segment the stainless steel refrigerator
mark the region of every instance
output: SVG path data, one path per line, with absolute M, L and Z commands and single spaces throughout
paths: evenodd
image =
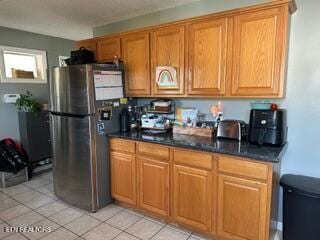
M 50 102 L 49 110 L 50 114 L 50 124 L 52 143 L 53 167 L 54 191 L 58 198 L 70 204 L 85 210 L 94 212 L 111 202 L 109 154 L 106 133 L 119 130 L 119 122 L 118 115 L 122 108 L 127 106 L 119 104 L 119 99 L 112 99 L 123 94 L 122 79 L 122 71 L 116 69 L 113 65 L 101 64 L 95 64 L 93 65 L 78 65 L 63 67 L 54 67 L 51 72 L 51 76 L 49 84 Z

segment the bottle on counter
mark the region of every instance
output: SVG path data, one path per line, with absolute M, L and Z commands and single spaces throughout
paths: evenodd
M 128 108 L 129 113 L 130 117 L 130 123 L 131 129 L 135 129 L 138 128 L 138 118 L 139 118 L 137 113 L 138 111 L 138 107 L 136 106 L 133 107 L 129 105 Z
M 136 118 L 136 122 L 137 128 L 140 128 L 142 124 L 141 118 L 143 114 L 143 107 L 139 107 L 135 106 Z
M 127 108 L 124 108 L 120 113 L 120 131 L 123 132 L 129 132 L 130 130 L 130 116 Z

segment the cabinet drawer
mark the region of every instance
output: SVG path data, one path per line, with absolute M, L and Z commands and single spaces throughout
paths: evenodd
M 166 160 L 169 160 L 169 147 L 163 146 L 158 144 L 142 143 L 137 143 L 137 153 L 141 155 L 146 155 L 154 157 L 159 158 Z
M 135 153 L 135 143 L 134 141 L 119 139 L 111 139 L 110 142 L 110 149 L 113 150 L 118 151 L 122 151 L 131 153 Z
M 233 158 L 225 156 L 220 156 L 219 159 L 219 171 L 223 171 L 223 172 L 242 176 L 252 178 L 263 180 L 267 180 L 268 176 L 269 166 L 265 164 L 256 163 L 254 162 L 244 160 L 246 159 L 237 158 Z
M 186 165 L 198 168 L 208 169 L 212 169 L 212 155 L 210 154 L 202 153 L 194 151 L 188 151 L 184 150 L 174 149 L 173 159 L 175 164 L 179 164 Z

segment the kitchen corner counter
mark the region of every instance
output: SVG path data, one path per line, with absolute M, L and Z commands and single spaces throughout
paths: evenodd
M 217 139 L 212 139 L 210 138 L 197 136 L 180 134 L 174 134 L 170 133 L 164 134 L 159 134 L 153 135 L 136 131 L 131 132 L 127 133 L 116 132 L 107 134 L 107 136 L 131 140 L 162 144 L 170 146 L 186 148 L 202 151 L 232 155 L 237 156 L 263 161 L 276 163 L 279 162 L 285 151 L 288 144 L 280 147 L 260 146 L 251 144 L 245 141 L 239 142 L 233 140 Z

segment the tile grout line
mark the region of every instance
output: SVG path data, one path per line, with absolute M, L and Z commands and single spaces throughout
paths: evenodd
M 33 212 L 42 216 L 43 217 L 45 218 L 34 223 L 32 224 L 36 224 L 46 219 L 52 222 L 53 222 L 59 226 L 58 228 L 47 234 L 41 237 L 39 240 L 48 235 L 49 234 L 53 233 L 54 232 L 60 228 L 64 228 L 64 227 L 56 222 L 53 221 L 42 214 L 35 211 L 35 209 L 33 209 L 22 203 L 18 201 L 13 198 L 11 198 L 27 208 L 31 210 L 27 212 L 11 219 L 8 220 L 11 220 L 15 218 L 19 217 L 26 214 L 30 212 Z M 19 234 L 28 239 L 31 240 L 30 238 L 26 236 L 22 233 L 18 232 Z M 9 226 L 13 227 L 15 226 L 13 226 L 6 221 L 2 219 L 3 221 L 9 225 Z M 10 236 L 15 233 L 14 232 L 11 234 L 7 236 Z M 11 197 L 10 195 L 9 197 Z M 78 234 L 77 236 L 79 236 Z
M 17 200 L 11 196 L 5 193 L 3 193 L 13 200 L 24 206 L 30 210 L 30 211 L 13 218 L 12 219 L 19 217 L 26 214 L 30 212 L 33 212 L 42 216 L 44 219 L 38 221 L 32 224 L 36 224 L 46 219 L 52 222 L 53 222 L 59 226 L 60 227 L 51 232 L 45 235 L 40 238 L 41 239 L 50 234 L 56 231 L 61 228 L 63 228 L 73 233 L 73 232 L 53 220 L 52 220 L 40 213 L 35 210 L 37 209 L 33 209 L 18 200 Z M 32 190 L 34 190 L 38 192 L 51 198 L 50 196 L 46 195 L 46 194 L 36 190 L 31 187 L 27 186 L 25 187 L 30 188 L 26 191 L 20 193 L 23 193 Z M 14 227 L 6 221 L 2 219 L 4 223 L 5 223 L 9 226 Z M 28 239 L 31 240 L 30 238 L 19 232 L 19 234 Z M 82 214 L 81 216 L 80 216 L 72 221 L 70 223 L 74 221 L 83 216 Z M 44 204 L 44 205 L 39 207 L 39 208 L 47 205 L 50 204 L 49 202 L 48 204 Z M 80 237 L 82 235 L 76 234 L 74 234 L 78 237 Z M 57 213 L 53 214 L 54 215 L 60 212 L 64 210 L 62 208 L 62 210 L 57 212 Z M 14 232 L 12 232 L 12 233 L 7 236 L 10 236 L 14 234 Z M 48 184 L 43 184 L 45 185 L 38 186 L 40 187 Z M 53 200 L 58 201 L 58 200 L 52 198 Z M 75 210 L 78 210 L 71 207 L 69 207 Z M 53 183 L 52 181 L 51 183 L 47 183 L 49 184 Z M 19 192 L 18 194 L 14 194 L 16 195 L 20 194 Z M 22 184 L 25 186 L 23 183 Z M 31 198 L 30 200 L 32 200 Z M 13 207 L 15 207 L 14 205 Z M 11 220 L 10 218 L 9 220 Z
M 163 229 L 164 229 L 166 225 L 165 225 L 161 227 L 156 233 L 151 236 L 150 240 L 155 236 Z
M 35 209 L 33 209 L 29 207 L 22 202 L 21 202 L 6 194 L 8 197 L 14 200 L 20 204 L 28 208 L 30 211 L 27 212 L 16 217 L 18 217 L 24 215 L 30 212 L 33 212 L 42 216 L 44 219 L 38 221 L 32 224 L 36 224 L 46 219 L 58 225 L 59 227 L 51 232 L 41 237 L 39 240 L 61 228 L 71 232 L 76 235 L 76 236 L 81 237 L 95 228 L 103 224 L 106 224 L 120 231 L 120 233 L 116 235 L 113 239 L 114 239 L 123 233 L 125 233 L 135 237 L 139 239 L 142 239 L 126 231 L 128 230 L 128 229 L 138 222 L 143 219 L 152 222 L 156 224 L 162 225 L 162 226 L 156 233 L 152 235 L 149 239 L 151 239 L 158 234 L 161 230 L 165 228 L 168 224 L 163 225 L 155 221 L 150 221 L 152 220 L 147 219 L 145 215 L 142 215 L 140 219 L 130 225 L 124 230 L 123 230 L 108 223 L 106 222 L 110 219 L 116 216 L 125 211 L 126 212 L 139 216 L 139 215 L 134 212 L 131 211 L 133 210 L 123 208 L 116 214 L 103 221 L 93 217 L 95 219 L 100 221 L 100 223 L 91 229 L 87 231 L 80 235 L 63 226 L 59 223 L 49 218 L 50 216 L 46 216 L 36 211 L 38 209 L 47 205 L 51 204 L 52 202 L 39 207 Z M 66 224 L 67 225 L 71 223 L 84 216 L 85 215 L 91 217 L 89 213 L 80 211 L 76 208 L 70 205 L 66 206 L 69 207 L 74 210 L 76 210 L 84 214 L 80 216 L 71 221 Z M 30 188 L 28 191 L 32 189 L 44 195 L 46 195 L 46 194 L 36 190 L 37 189 Z M 62 209 L 51 216 L 52 216 L 61 212 L 66 209 Z M 31 239 L 21 233 L 18 233 L 30 240 L 32 240 Z M 62 202 L 58 199 L 58 200 L 52 198 L 52 199 L 58 202 Z M 10 226 L 11 226 L 8 222 L 3 220 L 6 223 Z M 192 233 L 191 232 L 188 239 L 191 237 Z M 11 235 L 15 233 L 10 234 Z M 47 185 L 49 184 L 44 184 Z
M 60 227 L 51 232 L 41 237 L 39 240 L 43 238 L 49 234 L 50 234 L 56 231 L 61 228 L 63 228 L 73 233 L 73 232 L 66 228 L 60 224 L 38 212 L 36 212 L 36 209 L 33 209 L 29 207 L 23 203 L 15 199 L 7 194 L 6 195 L 10 198 L 31 210 L 27 212 L 16 217 L 12 218 L 13 219 L 21 216 L 26 214 L 30 212 L 33 212 L 42 216 L 44 219 L 38 221 L 32 224 L 36 224 L 44 220 L 45 219 L 49 220 L 49 221 L 53 222 L 59 226 Z M 32 240 L 21 233 L 19 231 L 19 234 L 28 239 L 30 240 Z M 6 224 L 12 227 L 14 227 L 6 221 L 2 219 Z M 83 216 L 82 214 L 81 216 L 77 218 L 70 222 L 70 223 L 74 221 Z M 53 214 L 54 215 L 63 211 L 63 208 L 62 210 L 57 212 L 58 213 Z M 49 203 L 44 205 L 39 207 L 39 208 L 47 205 L 51 203 Z M 80 237 L 80 235 L 78 234 L 74 234 L 78 237 Z M 11 234 L 7 236 L 10 236 L 14 234 L 14 232 Z M 78 210 L 71 207 L 69 207 L 75 210 Z M 28 187 L 31 188 L 27 191 L 29 191 L 33 188 Z M 53 200 L 57 201 L 59 200 L 56 200 L 52 198 Z M 43 193 L 42 193 L 42 194 L 46 195 Z M 19 194 L 14 194 L 17 195 Z M 27 192 L 26 190 L 25 192 Z M 37 192 L 39 192 L 38 190 Z M 31 198 L 30 200 L 32 200 Z M 9 220 L 11 220 L 10 218 Z
M 95 228 L 103 224 L 105 224 L 118 230 L 121 231 L 120 234 L 124 232 L 126 232 L 125 231 L 112 225 L 106 222 L 110 219 L 116 216 L 122 212 L 126 210 L 127 209 L 121 209 L 118 213 L 108 218 L 104 221 L 102 221 L 90 215 L 92 213 L 90 212 L 85 212 L 84 215 L 81 216 L 73 220 L 67 224 L 67 225 L 71 223 L 84 216 L 85 215 L 94 218 L 94 219 L 99 221 L 100 223 L 91 229 L 87 231 L 80 235 L 76 233 L 75 234 L 81 237 Z M 127 228 L 130 228 L 133 224 L 137 223 L 136 222 L 134 223 Z M 72 232 L 73 233 L 75 233 L 71 231 L 72 230 L 65 228 L 68 230 Z M 76 210 L 78 209 L 71 207 L 72 208 Z M 117 237 L 119 235 L 118 233 Z
M 51 198 L 55 200 L 58 200 L 54 198 L 46 193 L 44 193 L 36 189 L 37 188 L 30 187 L 26 185 L 28 187 L 33 190 L 38 192 L 39 193 L 46 195 L 46 196 Z M 50 183 L 38 186 L 38 187 L 42 187 L 50 184 L 53 184 L 53 181 L 50 181 Z
M 131 224 L 123 230 L 119 228 L 108 223 L 106 222 L 109 220 L 114 217 L 118 215 L 122 212 L 128 212 L 127 209 L 123 208 L 122 211 L 121 211 L 112 217 L 108 219 L 105 221 L 103 222 L 110 226 L 115 228 L 123 232 L 126 232 L 127 234 L 126 230 L 128 229 L 138 222 L 143 218 L 143 214 L 138 220 Z M 135 215 L 137 216 L 139 215 L 132 213 L 130 213 Z M 131 233 L 130 235 L 132 235 Z
M 130 210 L 125 208 L 121 209 L 118 213 L 110 217 L 104 221 L 102 221 L 98 219 L 93 217 L 95 219 L 100 221 L 100 223 L 93 228 L 87 231 L 80 235 L 61 225 L 57 222 L 44 215 L 36 211 L 38 209 L 47 205 L 51 204 L 52 202 L 39 207 L 40 208 L 34 209 L 33 209 L 29 207 L 21 202 L 12 198 L 14 200 L 18 202 L 22 205 L 31 210 L 26 213 L 28 213 L 31 211 L 36 213 L 45 218 L 33 224 L 36 224 L 46 219 L 58 225 L 60 227 L 45 235 L 40 238 L 41 239 L 50 234 L 56 231 L 61 228 L 63 228 L 71 232 L 80 237 L 84 235 L 100 225 L 105 224 L 119 230 L 121 232 L 112 239 L 114 239 L 121 234 L 124 233 L 128 234 L 135 237 L 139 239 L 142 239 L 126 231 L 127 230 L 142 219 L 152 222 L 156 224 L 163 225 L 159 223 L 158 222 L 147 219 L 145 215 L 142 215 L 140 219 L 130 225 L 124 230 L 123 230 L 108 223 L 106 222 L 110 219 L 116 216 L 125 211 L 135 215 L 140 216 Z M 85 215 L 91 217 L 90 213 L 79 211 L 83 214 L 77 218 L 71 221 L 66 224 L 67 225 L 71 223 L 84 216 Z M 167 226 L 168 226 L 168 224 L 164 224 L 156 233 L 152 235 L 151 239 Z M 66 205 L 69 207 L 75 210 L 80 211 L 73 206 Z M 50 216 L 52 216 L 61 212 L 66 209 L 63 209 Z M 22 234 L 22 235 L 28 239 L 31 239 L 26 236 Z M 5 222 L 10 226 L 11 226 L 8 222 L 4 221 Z M 25 213 L 18 216 L 17 217 L 24 215 Z M 55 201 L 60 202 L 59 200 L 55 200 Z M 191 232 L 190 237 L 192 234 Z
M 105 220 L 106 221 L 102 221 L 90 215 L 91 213 L 92 212 L 86 213 L 88 212 L 83 213 L 85 214 L 81 216 L 80 217 L 73 220 L 67 224 L 67 225 L 71 223 L 84 216 L 84 215 L 94 218 L 94 219 L 99 221 L 100 223 L 91 229 L 79 235 L 80 234 L 76 234 L 81 237 L 82 236 L 89 232 L 95 228 L 103 224 L 107 224 L 107 225 L 115 228 L 119 230 L 124 231 L 122 230 L 117 228 L 105 222 L 107 221 L 113 217 L 117 215 L 123 211 L 125 210 L 123 209 L 121 209 L 121 211 Z M 72 232 L 71 230 L 67 229 L 68 230 Z M 76 208 L 75 210 L 77 210 Z
M 44 235 L 39 239 L 42 239 L 50 234 L 51 234 L 61 228 L 62 228 L 74 234 L 78 237 L 82 237 L 83 236 L 94 229 L 103 224 L 105 224 L 116 229 L 121 232 L 112 239 L 116 238 L 123 233 L 125 233 L 138 239 L 142 239 L 126 231 L 138 222 L 143 219 L 152 222 L 156 224 L 162 225 L 160 229 L 154 234 L 149 238 L 150 240 L 156 236 L 163 229 L 168 226 L 170 229 L 170 225 L 156 220 L 151 220 L 146 216 L 141 214 L 137 214 L 133 211 L 114 204 L 116 207 L 120 207 L 121 210 L 117 213 L 111 216 L 103 221 L 90 215 L 92 213 L 90 212 L 83 211 L 73 206 L 66 204 L 59 199 L 58 198 L 54 198 L 46 193 L 39 191 L 35 188 L 25 185 L 22 182 L 22 185 L 28 188 L 28 190 L 12 195 L 12 196 L 2 191 L 1 192 L 9 198 L 15 201 L 19 204 L 11 208 L 18 206 L 20 204 L 24 206 L 30 210 L 25 213 L 15 217 L 8 220 L 3 220 L 3 222 L 9 226 L 13 226 L 7 222 L 13 219 L 21 216 L 31 212 L 41 215 L 44 218 L 32 224 L 33 225 L 45 220 L 48 220 L 56 224 L 57 224 L 58 228 L 49 233 Z M 41 206 L 35 209 L 33 209 L 22 202 L 12 197 L 19 194 L 25 193 L 31 190 L 37 191 L 37 192 L 54 200 L 54 202 L 58 202 L 64 204 L 68 207 L 74 210 L 78 211 L 83 214 L 64 225 L 67 225 L 75 221 L 84 216 L 92 217 L 100 222 L 100 223 L 82 234 L 78 234 L 65 227 L 51 219 L 49 217 L 59 213 L 65 210 L 65 208 L 49 216 L 46 216 L 36 211 L 38 208 L 44 207 L 53 203 L 53 202 L 48 203 Z M 141 216 L 137 221 L 131 224 L 124 230 L 107 223 L 107 221 L 123 212 L 125 211 L 138 216 Z M 183 230 L 179 231 L 174 229 L 174 225 L 171 229 L 177 232 L 188 235 L 187 239 L 191 239 L 193 232 L 189 233 L 183 231 Z M 54 183 L 47 179 L 43 179 L 50 182 L 36 187 L 43 187 Z M 27 239 L 31 240 L 30 238 L 21 233 L 18 233 Z M 7 237 L 12 235 L 16 232 L 11 232 Z M 55 193 L 53 192 L 47 192 L 50 193 Z

